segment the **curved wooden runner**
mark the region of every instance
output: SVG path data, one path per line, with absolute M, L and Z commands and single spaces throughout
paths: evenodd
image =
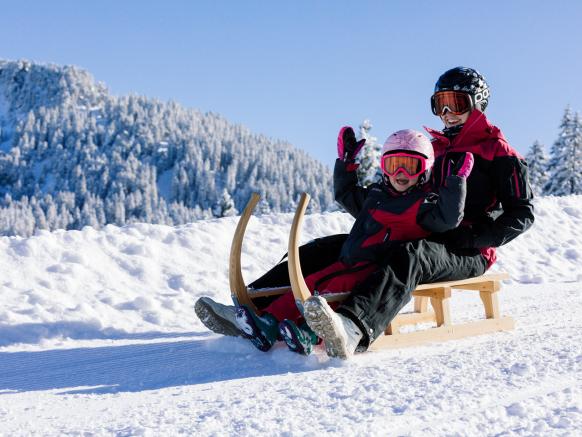
M 260 199 L 260 194 L 253 193 L 242 214 L 239 220 L 232 242 L 229 261 L 229 282 L 232 298 L 235 305 L 246 305 L 256 312 L 257 310 L 250 297 L 242 275 L 241 258 L 242 247 L 245 231 L 253 211 Z
M 301 197 L 293 220 L 289 238 L 288 251 L 288 263 L 289 277 L 295 301 L 301 313 L 303 313 L 303 302 L 312 295 L 306 284 L 301 269 L 299 254 L 299 247 L 300 233 L 303 221 L 304 214 L 310 199 L 310 197 L 307 193 L 303 193 Z

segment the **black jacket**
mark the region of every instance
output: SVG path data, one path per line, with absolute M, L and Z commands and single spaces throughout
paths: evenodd
M 388 249 L 396 242 L 417 240 L 426 237 L 433 232 L 444 232 L 458 226 L 462 219 L 465 202 L 466 186 L 465 180 L 456 176 L 448 176 L 444 185 L 439 187 L 438 194 L 432 189 L 430 184 L 414 187 L 402 194 L 384 183 L 373 184 L 365 188 L 358 185 L 357 175 L 354 166 L 337 159 L 334 170 L 334 186 L 335 200 L 356 219 L 348 238 L 341 249 L 340 260 L 351 265 L 361 261 L 379 261 L 386 254 Z

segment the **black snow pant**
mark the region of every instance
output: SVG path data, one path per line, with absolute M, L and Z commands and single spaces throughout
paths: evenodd
M 383 333 L 388 325 L 398 313 L 411 299 L 411 293 L 420 283 L 430 283 L 442 281 L 463 279 L 481 275 L 487 270 L 487 262 L 478 249 L 451 249 L 441 243 L 426 240 L 402 243 L 394 246 L 382 261 L 378 269 L 352 291 L 346 300 L 337 308 L 337 312 L 349 318 L 357 324 L 364 334 L 358 350 L 366 350 L 374 340 Z
M 462 279 L 478 276 L 484 273 L 487 268 L 487 262 L 478 249 L 454 249 L 437 242 L 426 240 L 420 240 L 394 245 L 386 256 L 379 264 L 379 268 L 357 287 L 336 311 L 354 321 L 360 328 L 364 334 L 358 350 L 366 350 L 374 340 L 383 333 L 390 322 L 411 299 L 411 293 L 419 284 Z M 337 261 L 347 234 L 340 234 L 317 239 L 299 248 L 301 265 L 304 276 L 314 273 Z M 255 289 L 290 285 L 286 261 L 282 262 L 249 285 Z M 258 308 L 265 308 L 275 297 L 254 300 Z

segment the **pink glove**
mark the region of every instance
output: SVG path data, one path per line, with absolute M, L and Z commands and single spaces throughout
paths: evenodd
M 356 141 L 356 137 L 352 128 L 348 126 L 345 126 L 340 129 L 338 136 L 337 145 L 338 155 L 339 159 L 343 160 L 347 162 L 354 160 L 366 141 L 365 139 L 359 140 L 361 141 Z
M 452 165 L 452 163 L 449 164 L 449 170 L 450 168 L 449 175 L 456 175 L 462 178 L 466 179 L 470 174 L 473 168 L 474 164 L 474 155 L 470 152 L 465 152 L 459 159 L 456 164 Z

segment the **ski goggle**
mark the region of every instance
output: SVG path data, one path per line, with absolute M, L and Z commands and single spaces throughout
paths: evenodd
M 389 176 L 395 176 L 402 171 L 408 178 L 413 178 L 425 172 L 426 168 L 426 159 L 418 155 L 402 152 L 398 152 L 400 153 L 386 154 L 382 157 L 381 164 L 381 168 L 384 173 Z
M 470 95 L 465 93 L 454 91 L 442 91 L 434 94 L 431 98 L 431 108 L 434 115 L 441 116 L 446 110 L 455 115 L 459 115 L 467 112 L 473 109 L 473 102 Z

